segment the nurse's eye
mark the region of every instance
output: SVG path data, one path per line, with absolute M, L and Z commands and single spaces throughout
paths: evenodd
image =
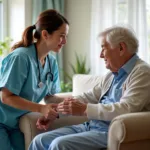
M 65 35 L 64 34 L 60 34 L 60 37 L 65 37 Z
M 67 37 L 65 34 L 61 34 L 60 37 L 64 39 L 68 38 Z

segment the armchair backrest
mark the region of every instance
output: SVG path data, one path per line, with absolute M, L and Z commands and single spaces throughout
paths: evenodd
M 73 76 L 73 94 L 71 95 L 76 96 L 82 93 L 83 92 L 85 92 L 92 88 L 98 83 L 100 82 L 101 78 L 101 76 L 90 75 L 82 74 L 77 74 Z

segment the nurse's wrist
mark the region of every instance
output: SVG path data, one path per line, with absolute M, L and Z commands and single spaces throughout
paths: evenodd
M 36 112 L 43 113 L 42 109 L 43 111 L 43 105 L 42 104 L 38 104 L 37 109 L 36 107 Z

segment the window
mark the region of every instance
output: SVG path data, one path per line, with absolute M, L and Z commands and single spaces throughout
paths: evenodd
M 129 22 L 128 17 L 129 19 L 130 12 L 133 11 L 128 9 L 130 9 L 129 5 L 129 1 L 127 0 L 118 0 L 117 3 L 118 3 L 117 6 L 117 11 L 118 9 L 117 16 L 117 22 L 122 22 L 127 23 Z M 144 4 L 144 0 L 143 3 L 143 8 L 145 8 L 145 12 L 142 14 L 145 14 L 145 22 L 141 22 L 144 23 L 145 23 L 146 30 L 144 31 L 148 33 L 146 34 L 145 35 L 147 39 L 147 49 L 149 56 L 150 54 L 150 0 L 146 0 Z M 136 19 L 140 21 L 141 17 L 140 19 L 140 15 L 139 17 L 138 14 L 135 10 L 134 16 L 135 15 L 138 17 L 134 19 Z M 150 63 L 150 55 L 147 59 L 147 62 Z M 139 10 L 140 11 L 142 11 L 141 7 Z M 140 2 L 140 4 L 142 4 L 142 0 Z M 135 4 L 137 3 L 133 3 L 131 4 Z M 145 3 L 145 7 L 144 5 Z M 139 21 L 138 23 L 140 23 Z M 143 17 L 144 19 L 144 16 Z
M 3 33 L 2 32 L 3 22 L 2 19 L 3 21 L 2 13 L 3 15 L 2 10 L 2 0 L 0 0 L 0 42 L 2 39 Z M 0 54 L 0 66 L 1 68 L 1 63 L 2 57 Z M 1 50 L 0 48 L 0 52 L 1 54 Z
M 2 1 L 0 0 L 0 40 L 2 40 L 2 34 L 3 36 L 2 29 L 2 25 L 3 21 L 1 20 L 3 20 L 2 13 L 3 15 L 2 10 Z
M 8 0 L 0 0 L 0 40 L 2 40 L 6 37 L 8 36 Z
M 8 22 L 7 13 L 7 5 L 8 7 L 7 3 L 8 5 L 8 0 L 0 0 L 0 41 L 2 41 L 2 43 L 7 36 L 8 36 L 7 31 L 8 33 L 7 28 L 7 20 Z M 2 60 L 4 56 L 3 51 L 3 42 L 2 45 L 0 43 L 0 66 L 1 64 L 1 60 Z
M 98 35 L 98 33 L 102 31 L 106 28 L 112 26 L 116 24 L 128 24 L 130 28 L 133 28 L 139 40 L 139 46 L 138 53 L 139 57 L 146 61 L 146 62 L 150 64 L 150 0 L 93 0 L 92 2 L 92 6 L 91 27 L 91 56 L 90 54 L 91 60 L 91 73 L 100 75 L 100 74 L 104 75 L 107 71 L 105 68 L 105 65 L 103 61 L 98 57 L 102 48 L 100 46 L 96 39 Z
M 127 0 L 118 0 L 117 5 L 117 14 L 116 12 L 117 16 L 117 22 L 122 22 L 127 23 L 127 14 L 128 16 L 127 11 Z
M 147 27 L 148 29 L 147 28 L 148 32 L 148 48 L 150 52 L 150 1 L 148 0 L 146 2 L 146 7 L 147 21 Z
M 141 57 L 149 63 L 150 63 L 150 1 L 148 0 L 140 0 L 136 1 L 132 0 L 133 1 L 125 0 L 117 0 L 117 11 L 118 9 L 117 18 L 117 22 L 120 22 L 127 23 L 131 24 L 134 29 L 135 30 L 140 41 L 139 54 Z M 143 53 L 143 48 L 145 48 L 145 53 Z M 145 43 L 142 41 L 143 39 L 145 42 Z M 137 23 L 138 25 L 134 25 Z M 139 25 L 141 24 L 143 24 L 144 25 Z M 134 12 L 134 13 L 132 12 L 133 10 Z M 145 47 L 142 46 L 146 45 L 145 46 Z M 143 14 L 142 12 L 143 10 Z M 144 36 L 144 40 L 143 38 Z

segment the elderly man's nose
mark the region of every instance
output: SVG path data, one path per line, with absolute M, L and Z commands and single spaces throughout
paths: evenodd
M 100 53 L 100 58 L 103 58 L 104 57 L 103 53 L 103 49 Z

